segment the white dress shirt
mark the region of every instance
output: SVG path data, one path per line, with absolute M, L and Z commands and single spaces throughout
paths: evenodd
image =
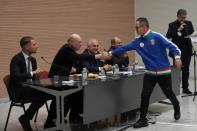
M 26 66 L 26 70 L 28 70 L 28 58 L 31 56 L 29 56 L 25 53 L 22 51 L 23 55 L 25 59 Z M 32 68 L 32 64 L 30 60 L 30 73 L 32 77 L 33 75 Z

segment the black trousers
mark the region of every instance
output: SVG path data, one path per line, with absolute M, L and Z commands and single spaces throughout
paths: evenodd
M 74 120 L 78 119 L 79 114 L 83 113 L 83 91 L 79 91 L 77 92 L 72 94 L 65 97 L 64 100 L 64 111 L 65 117 L 66 117 L 69 110 L 70 110 L 69 120 Z M 47 120 L 47 122 L 50 122 L 54 119 L 56 119 L 56 102 L 54 99 L 51 104 L 49 114 Z
M 46 101 L 49 100 L 54 99 L 54 97 L 50 95 L 37 90 L 33 89 L 29 87 L 23 87 L 22 86 L 23 90 L 21 93 L 21 99 L 29 100 L 31 103 L 27 110 L 26 111 L 24 115 L 24 117 L 28 120 L 34 119 L 33 118 L 35 114 L 38 110 L 39 108 L 43 106 L 43 103 L 44 105 Z
M 188 55 L 187 52 L 182 52 L 181 58 L 182 64 L 182 69 L 181 67 L 182 71 L 182 86 L 183 90 L 187 90 L 189 85 L 188 81 L 189 79 L 189 72 L 190 74 L 189 70 L 191 59 L 191 55 Z
M 155 75 L 145 74 L 144 77 L 143 83 L 143 87 L 141 95 L 141 100 L 140 113 L 141 111 L 140 118 L 142 119 L 146 118 L 147 112 L 148 110 L 150 97 L 154 88 L 156 84 L 157 82 L 164 93 L 166 97 L 170 100 L 174 107 L 175 109 L 178 105 L 179 107 L 179 103 L 172 89 L 172 85 L 171 74 L 165 75 Z
M 83 91 L 78 91 L 80 92 L 77 92 L 73 94 L 72 94 L 65 99 L 65 116 L 66 116 L 68 112 L 67 108 L 68 110 L 68 106 L 69 104 L 71 108 L 69 118 L 70 121 L 78 120 L 79 114 L 82 114 L 83 112 Z

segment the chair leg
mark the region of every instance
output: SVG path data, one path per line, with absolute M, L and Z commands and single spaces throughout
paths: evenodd
M 24 104 L 22 102 L 22 106 L 25 114 L 26 110 Z
M 4 129 L 4 131 L 6 131 L 8 122 L 9 120 L 10 115 L 12 107 L 13 107 L 13 102 L 11 102 L 8 114 L 6 122 Z
M 49 108 L 47 102 L 45 102 L 46 108 L 49 114 Z
M 34 121 L 36 124 L 38 114 L 39 108 L 38 111 L 37 111 L 35 116 Z

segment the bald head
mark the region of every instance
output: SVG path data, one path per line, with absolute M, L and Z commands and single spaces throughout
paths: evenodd
M 98 43 L 98 40 L 94 38 L 92 38 L 88 40 L 87 45 L 88 46 L 90 46 L 94 44 L 94 43 Z
M 80 35 L 76 34 L 71 34 L 68 39 L 67 41 L 70 46 L 72 46 L 75 51 L 81 50 L 80 49 L 82 45 L 82 39 Z
M 97 39 L 93 38 L 92 38 L 88 40 L 87 44 L 87 48 L 91 53 L 96 54 L 98 53 L 99 45 L 99 43 Z
M 81 36 L 77 34 L 71 34 L 68 39 L 67 42 L 69 43 L 74 40 L 81 40 Z
M 121 46 L 122 41 L 121 40 L 121 39 L 117 37 L 113 37 L 111 40 L 111 46 L 112 48 L 116 48 L 120 46 Z

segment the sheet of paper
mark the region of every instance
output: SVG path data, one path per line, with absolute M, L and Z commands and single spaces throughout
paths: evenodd
M 197 41 L 197 31 L 193 32 L 190 36 L 192 43 L 195 43 L 196 45 Z

